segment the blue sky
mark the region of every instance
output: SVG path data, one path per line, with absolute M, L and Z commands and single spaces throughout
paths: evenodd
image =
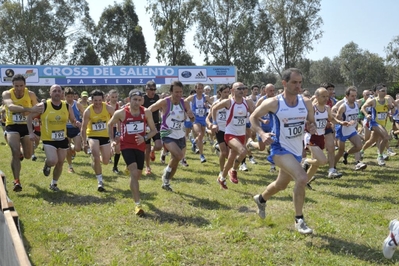
M 314 50 L 305 56 L 315 61 L 321 59 L 325 56 L 332 58 L 338 55 L 341 48 L 345 45 L 352 41 L 358 44 L 361 49 L 376 53 L 385 58 L 384 48 L 394 37 L 399 35 L 399 0 L 322 0 L 320 14 L 323 19 L 324 24 L 322 25 L 323 37 L 317 42 L 313 43 Z M 160 65 L 155 59 L 156 53 L 153 48 L 155 41 L 154 31 L 150 23 L 149 15 L 145 11 L 146 0 L 133 0 L 139 19 L 139 23 L 143 28 L 144 35 L 151 57 L 148 65 Z M 97 22 L 102 12 L 110 4 L 108 1 L 90 0 L 86 0 L 89 4 L 91 17 Z M 186 44 L 189 50 L 194 56 L 194 61 L 197 65 L 201 65 L 203 60 L 198 50 L 193 47 L 192 43 L 194 32 L 188 32 L 186 39 Z M 114 2 L 120 3 L 123 0 L 118 0 Z

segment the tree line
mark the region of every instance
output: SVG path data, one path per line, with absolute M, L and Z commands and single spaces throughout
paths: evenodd
M 339 84 L 362 86 L 383 81 L 393 83 L 398 81 L 399 69 L 399 36 L 394 36 L 391 42 L 385 47 L 386 58 L 362 49 L 353 41 L 341 48 L 340 54 L 332 58 L 326 57 L 319 60 L 311 60 L 306 58 L 307 53 L 312 50 L 315 43 L 323 37 L 320 0 L 147 0 L 146 10 L 155 33 L 155 48 L 157 61 L 166 65 L 194 65 L 193 58 L 185 41 L 187 33 L 194 27 L 194 45 L 199 51 L 206 65 L 236 65 L 238 72 L 238 79 L 248 84 L 258 84 L 275 83 L 281 78 L 281 71 L 289 67 L 298 67 L 303 71 L 305 84 L 319 84 L 326 81 Z M 0 37 L 0 64 L 47 65 L 146 65 L 150 57 L 145 38 L 132 0 L 128 0 L 110 5 L 104 9 L 97 23 L 90 17 L 88 3 L 84 0 L 2 0 L 0 7 L 0 26 L 2 30 Z

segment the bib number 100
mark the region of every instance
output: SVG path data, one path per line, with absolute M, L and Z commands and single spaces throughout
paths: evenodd
M 288 128 L 289 134 L 290 136 L 294 136 L 298 135 L 302 133 L 302 128 L 301 126 L 298 126 L 294 127 L 290 127 Z

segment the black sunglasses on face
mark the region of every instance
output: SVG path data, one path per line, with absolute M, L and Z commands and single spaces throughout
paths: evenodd
M 240 90 L 245 90 L 247 88 L 243 87 L 238 87 L 235 89 Z
M 146 90 L 156 91 L 158 89 L 154 88 L 150 88 Z

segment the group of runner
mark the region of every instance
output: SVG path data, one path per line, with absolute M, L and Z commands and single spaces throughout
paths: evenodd
M 247 97 L 249 88 L 240 82 L 220 86 L 216 98 L 209 95 L 210 89 L 198 82 L 191 96 L 183 98 L 183 83 L 174 80 L 169 89 L 169 96 L 161 98 L 156 94 L 156 84 L 151 81 L 146 84 L 145 93 L 137 89 L 130 91 L 127 103 L 122 106 L 118 102 L 118 93 L 113 90 L 108 93 L 109 102 L 105 103 L 105 94 L 97 89 L 91 92 L 91 105 L 84 101 L 79 103 L 72 88 L 53 85 L 50 89 L 50 99 L 37 104 L 36 95 L 27 89 L 25 79 L 22 75 L 14 75 L 13 88 L 3 93 L 3 99 L 6 115 L 5 130 L 7 140 L 12 152 L 11 166 L 14 178 L 14 192 L 22 191 L 20 179 L 21 154 L 27 159 L 32 158 L 34 144 L 41 138 L 46 156 L 43 172 L 47 177 L 53 168 L 52 180 L 48 188 L 58 192 L 58 183 L 66 157 L 69 171 L 73 173 L 72 160 L 76 152 L 83 150 L 91 155 L 91 164 L 97 179 L 97 191 L 105 191 L 102 174 L 102 164 L 107 165 L 114 153 L 113 172 L 118 173 L 118 162 L 121 153 L 130 174 L 130 186 L 135 204 L 135 213 L 140 216 L 145 214 L 140 202 L 139 181 L 145 164 L 145 174 L 151 174 L 151 161 L 155 161 L 155 152 L 161 150 L 161 161 L 165 162 L 165 154 L 170 153 L 170 159 L 163 171 L 162 178 L 162 189 L 173 191 L 171 183 L 179 164 L 189 166 L 185 158 L 187 136 L 191 143 L 193 152 L 198 152 L 201 163 L 206 163 L 204 148 L 205 135 L 209 133 L 210 139 L 216 138 L 213 148 L 219 152 L 219 171 L 217 181 L 222 189 L 228 189 L 227 178 L 234 184 L 239 183 L 238 170 L 246 170 L 245 162 L 247 155 L 250 162 L 256 163 L 250 149 L 269 150 L 268 160 L 271 164 L 271 171 L 279 170 L 276 180 L 267 186 L 262 193 L 254 196 L 258 214 L 263 220 L 266 216 L 266 202 L 276 193 L 285 189 L 291 180 L 295 181 L 294 191 L 295 227 L 301 234 L 313 233 L 304 221 L 303 210 L 306 186 L 310 187 L 319 166 L 329 163 L 328 178 L 338 178 L 343 175 L 336 170 L 337 163 L 342 156 L 346 165 L 349 154 L 354 154 L 356 161 L 355 170 L 365 169 L 367 165 L 361 161 L 362 152 L 376 142 L 378 149 L 378 165 L 384 165 L 384 150 L 387 146 L 388 134 L 385 127 L 389 113 L 397 114 L 397 102 L 386 96 L 386 88 L 382 83 L 374 87 L 374 99 L 367 94 L 368 99 L 356 99 L 358 91 L 354 86 L 347 89 L 343 100 L 337 102 L 333 97 L 334 85 L 326 83 L 317 89 L 312 99 L 306 94 L 302 95 L 302 75 L 299 69 L 291 68 L 283 72 L 282 79 L 283 89 L 276 97 L 274 85 L 269 84 L 260 88 L 255 85 L 251 87 L 251 93 Z M 364 115 L 363 134 L 358 133 L 357 125 L 359 113 Z M 40 120 L 40 135 L 31 125 Z M 354 145 L 349 150 L 345 150 L 346 139 Z M 185 131 L 192 123 L 192 132 Z M 306 159 L 306 150 L 310 151 L 310 157 Z M 367 138 L 366 127 L 371 130 Z M 327 148 L 327 157 L 322 151 Z M 81 94 L 87 99 L 88 93 Z M 335 146 L 339 149 L 335 155 Z

